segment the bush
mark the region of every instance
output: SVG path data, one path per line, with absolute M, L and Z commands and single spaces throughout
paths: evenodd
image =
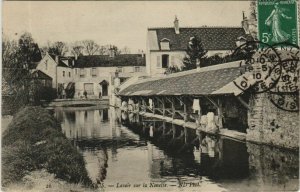
M 72 183 L 77 183 L 81 182 L 87 186 L 91 186 L 92 182 L 88 176 L 85 166 L 85 162 L 82 156 L 61 131 L 61 129 L 53 117 L 49 114 L 47 110 L 40 107 L 26 107 L 16 114 L 8 128 L 4 132 L 2 138 L 2 185 L 5 186 L 13 182 L 20 181 L 25 175 L 34 170 L 45 169 L 50 173 L 54 173 L 56 177 Z
M 39 87 L 35 87 L 33 93 L 33 97 L 34 103 L 39 104 L 41 100 L 45 100 L 49 102 L 50 101 L 54 100 L 57 96 L 57 92 L 56 89 L 52 88 L 53 87 L 37 86 Z

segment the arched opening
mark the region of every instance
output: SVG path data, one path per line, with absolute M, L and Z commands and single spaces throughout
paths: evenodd
M 99 83 L 101 85 L 102 89 L 102 96 L 108 96 L 108 89 L 109 83 L 105 80 L 103 80 L 103 81 Z

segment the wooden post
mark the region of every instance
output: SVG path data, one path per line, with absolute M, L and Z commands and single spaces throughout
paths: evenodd
M 176 136 L 176 128 L 174 124 L 172 124 L 172 128 L 173 138 L 174 140 Z
M 188 142 L 188 131 L 186 127 L 184 127 L 184 131 L 185 143 L 186 145 Z
M 166 112 L 165 105 L 165 101 L 163 97 L 162 100 L 162 104 L 163 112 L 163 116 L 165 116 Z
M 175 117 L 175 107 L 174 100 L 173 96 L 171 100 L 172 108 L 172 119 L 176 118 Z
M 139 113 L 141 110 L 141 103 L 140 99 L 137 98 L 138 107 L 137 110 Z
M 220 130 L 222 127 L 223 129 L 223 122 L 222 121 L 223 117 L 222 104 L 220 98 L 218 98 L 218 118 L 219 122 L 218 122 Z
M 167 122 L 163 121 L 163 135 L 165 135 L 166 127 L 166 123 Z
M 187 109 L 187 102 L 185 96 L 183 99 L 184 115 L 184 122 L 187 122 L 188 118 Z

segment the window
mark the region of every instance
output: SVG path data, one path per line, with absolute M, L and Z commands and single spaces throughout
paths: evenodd
M 169 64 L 169 55 L 165 54 L 166 55 L 162 55 L 162 68 L 168 68 Z
M 163 38 L 160 43 L 161 50 L 170 50 L 170 40 L 166 38 Z
M 80 69 L 80 76 L 81 78 L 85 77 L 85 69 Z
M 92 77 L 96 77 L 97 75 L 97 69 L 96 68 L 92 68 L 91 71 L 91 73 Z
M 69 77 L 71 77 L 71 72 L 69 72 Z
M 65 77 L 65 71 L 63 71 L 63 77 Z
M 48 60 L 46 60 L 45 63 L 45 70 L 47 70 L 48 66 Z
M 161 50 L 170 50 L 170 47 L 169 42 L 162 42 L 160 43 L 161 47 Z
M 134 67 L 134 72 L 141 72 L 141 68 L 139 67 Z

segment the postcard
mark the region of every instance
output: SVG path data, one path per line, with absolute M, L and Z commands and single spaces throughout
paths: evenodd
M 1 141 L 1 191 L 50 191 L 89 192 L 142 191 L 149 192 L 168 191 L 206 191 L 210 192 L 239 191 L 299 191 L 299 0 L 236 0 L 232 1 L 2 1 L 2 22 Z

